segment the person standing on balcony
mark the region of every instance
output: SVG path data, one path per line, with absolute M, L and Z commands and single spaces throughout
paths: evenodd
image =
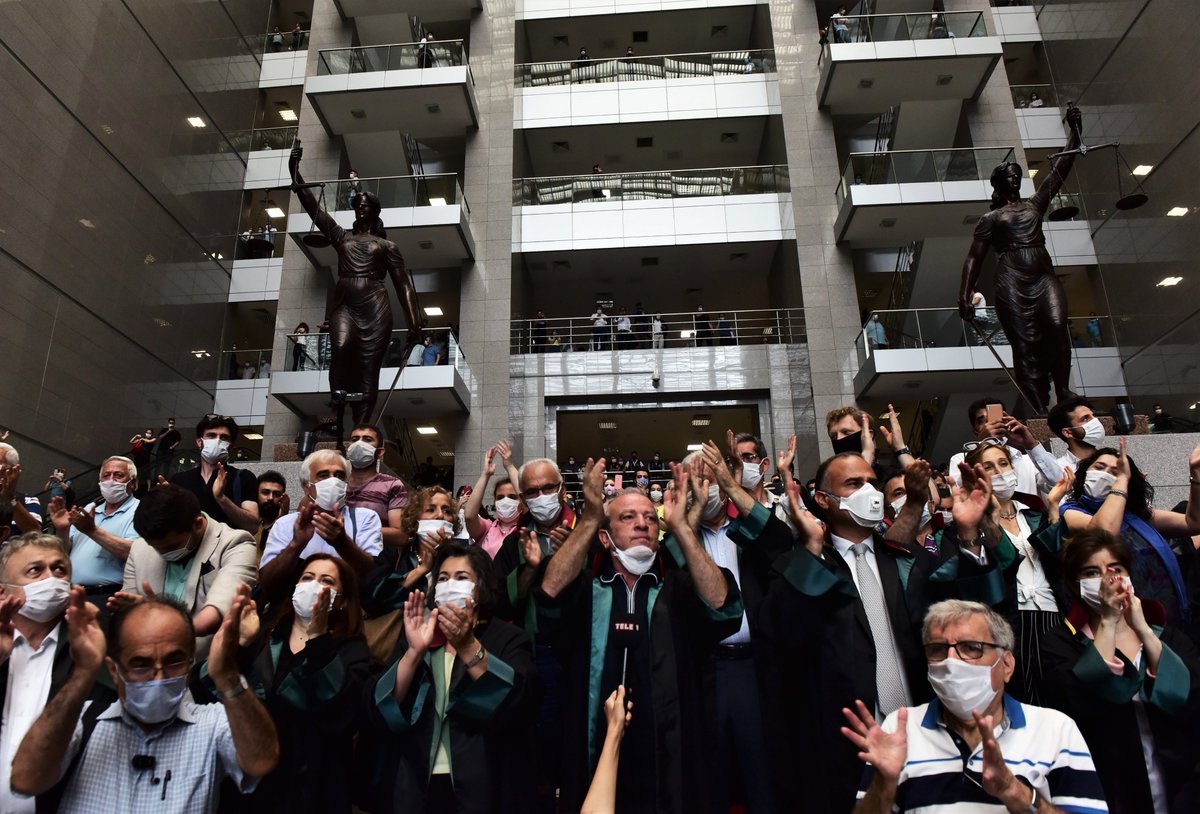
M 320 231 L 331 243 L 338 256 L 338 280 L 334 291 L 329 318 L 332 351 L 329 378 L 330 389 L 363 394 L 363 400 L 351 403 L 355 423 L 369 422 L 374 412 L 378 395 L 379 374 L 393 328 L 392 312 L 383 278 L 390 277 L 405 313 L 408 332 L 405 354 L 420 341 L 420 321 L 415 288 L 397 246 L 388 240 L 380 215 L 382 208 L 379 198 L 365 191 L 356 198 L 354 223 L 351 230 L 344 229 L 321 207 L 298 171 L 303 149 L 298 138 L 289 158 L 289 169 L 294 189 L 306 212 Z
M 846 7 L 840 6 L 830 19 L 830 25 L 833 29 L 834 33 L 834 41 L 837 43 L 847 43 L 851 42 L 848 21 L 846 15 Z
M 291 32 L 292 41 L 290 46 L 290 50 L 295 51 L 301 50 L 305 32 L 298 21 Z
M 283 43 L 283 35 L 278 26 L 275 26 L 269 37 L 269 49 L 271 53 L 276 53 L 281 50 Z
M 661 314 L 656 313 L 651 320 L 651 345 L 652 349 L 663 349 L 664 345 L 664 326 Z
M 632 323 L 626 311 L 625 307 L 621 306 L 619 310 L 616 322 L 616 330 L 617 334 L 616 347 L 619 349 L 628 349 L 632 347 Z
M 866 326 L 866 337 L 872 349 L 888 349 L 889 344 L 885 330 L 877 313 L 872 315 Z
M 531 325 L 530 337 L 531 351 L 535 353 L 540 353 L 545 352 L 545 347 L 547 339 L 547 325 L 543 309 L 538 309 L 534 320 Z
M 435 59 L 432 50 L 432 43 L 435 41 L 432 32 L 426 30 L 425 35 L 420 42 L 418 48 L 418 60 L 420 68 L 430 68 L 435 67 Z
M 605 350 L 607 346 L 608 321 L 602 306 L 598 306 L 595 312 L 591 316 L 592 326 L 592 335 L 591 350 Z

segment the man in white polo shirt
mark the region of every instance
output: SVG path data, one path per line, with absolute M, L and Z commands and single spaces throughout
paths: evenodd
M 1058 711 L 1022 704 L 1003 692 L 1015 669 L 1014 633 L 1005 619 L 983 604 L 950 599 L 932 606 L 924 619 L 923 638 L 929 680 L 938 698 L 928 704 L 893 711 L 880 726 L 860 700 L 855 711 L 842 710 L 850 725 L 841 731 L 860 751 L 859 757 L 869 765 L 860 788 L 855 814 L 919 811 L 931 807 L 948 812 L 1038 814 L 1061 812 L 1108 812 L 1087 744 L 1073 720 Z

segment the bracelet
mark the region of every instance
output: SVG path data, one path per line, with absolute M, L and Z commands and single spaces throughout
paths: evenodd
M 479 648 L 473 657 L 469 661 L 464 664 L 465 668 L 469 670 L 481 662 L 486 654 L 483 645 L 480 644 Z
M 1129 494 L 1124 490 L 1114 488 L 1109 491 L 1109 495 L 1117 495 L 1128 500 Z
M 236 686 L 228 690 L 223 690 L 217 689 L 218 694 L 223 700 L 228 700 L 236 697 L 249 689 L 249 685 L 244 675 L 239 674 L 238 678 L 239 682 Z
M 910 448 L 907 446 L 894 450 L 894 454 L 898 456 L 903 455 L 911 454 Z

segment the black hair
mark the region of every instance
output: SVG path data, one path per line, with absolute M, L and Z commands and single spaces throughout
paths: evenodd
M 1006 162 L 998 165 L 992 172 L 990 178 L 990 183 L 993 190 L 991 197 L 990 208 L 992 210 L 998 209 L 1009 202 L 1007 194 L 1002 187 L 1001 181 L 1010 169 L 1015 167 L 1019 174 L 1023 176 L 1023 169 L 1020 164 L 1012 162 Z
M 437 550 L 431 569 L 435 587 L 438 574 L 443 563 L 449 558 L 462 557 L 468 559 L 476 575 L 476 596 L 477 620 L 484 621 L 490 619 L 498 607 L 502 595 L 500 581 L 491 558 L 481 546 L 465 546 L 454 542 L 442 544 Z
M 753 442 L 755 445 L 755 454 L 760 459 L 767 457 L 767 451 L 765 445 L 759 437 L 751 433 L 740 433 L 735 436 L 734 441 L 735 445 L 747 442 Z
M 107 655 L 115 661 L 120 662 L 119 656 L 121 649 L 123 629 L 129 617 L 143 609 L 150 607 L 159 607 L 176 613 L 185 624 L 188 631 L 188 640 L 195 653 L 195 629 L 189 610 L 177 599 L 167 594 L 152 594 L 140 598 L 137 602 L 120 608 L 113 613 L 109 626 L 107 644 Z
M 1130 472 L 1125 511 L 1149 521 L 1151 517 L 1151 508 L 1154 490 L 1132 458 L 1126 455 Z M 1086 473 L 1101 455 L 1108 455 L 1119 458 L 1120 454 L 1119 450 L 1109 447 L 1097 449 L 1078 463 L 1072 494 L 1072 498 L 1077 501 L 1085 495 Z
M 364 224 L 368 225 L 367 232 L 382 239 L 386 239 L 387 235 L 383 222 L 380 216 L 382 210 L 382 206 L 379 198 L 374 193 L 368 192 L 363 192 L 358 194 L 367 202 L 369 209 L 369 213 L 367 218 L 363 219 Z
M 161 539 L 168 534 L 190 531 L 201 512 L 199 501 L 192 492 L 177 485 L 167 484 L 148 491 L 136 508 L 133 520 L 134 528 L 138 535 L 148 542 Z
M 1002 400 L 992 397 L 986 397 L 974 400 L 967 408 L 968 422 L 973 429 L 975 425 L 975 416 L 979 410 L 984 409 L 989 405 L 994 404 L 999 404 L 1007 413 L 1007 410 Z
M 1119 538 L 1115 537 L 1107 531 L 1099 528 L 1090 528 L 1076 531 L 1068 535 L 1062 557 L 1062 571 L 1065 584 L 1074 596 L 1079 597 L 1078 577 L 1089 559 L 1099 551 L 1108 550 L 1130 575 L 1133 568 L 1133 555 L 1130 548 Z
M 257 477 L 257 485 L 261 486 L 264 482 L 275 483 L 282 485 L 286 491 L 287 482 L 284 476 L 279 472 L 272 470 L 267 470 Z
M 1079 397 L 1075 397 L 1055 404 L 1050 410 L 1047 417 L 1048 426 L 1056 439 L 1063 440 L 1062 432 L 1073 425 L 1069 414 L 1080 407 L 1086 407 L 1094 410 L 1093 405 L 1085 399 Z
M 370 430 L 376 437 L 380 445 L 382 446 L 386 439 L 386 437 L 383 431 L 378 425 L 367 423 L 356 423 L 351 429 L 351 433 L 358 430 Z
M 848 457 L 855 457 L 862 458 L 863 456 L 857 452 L 842 452 L 834 455 L 821 462 L 814 477 L 815 483 L 815 491 L 824 491 L 824 483 L 827 470 L 832 463 L 837 460 Z
M 224 428 L 229 430 L 231 437 L 230 439 L 231 443 L 236 442 L 239 434 L 239 426 L 233 417 L 211 414 L 201 419 L 196 426 L 195 438 L 202 438 L 205 432 L 215 429 Z

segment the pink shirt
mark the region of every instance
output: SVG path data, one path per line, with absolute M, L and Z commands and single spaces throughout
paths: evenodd
M 380 473 L 360 487 L 349 486 L 346 499 L 348 505 L 373 511 L 378 515 L 383 526 L 390 527 L 387 514 L 389 510 L 404 509 L 409 503 L 408 489 L 400 478 Z
M 509 524 L 503 524 L 497 520 L 490 520 L 481 516 L 477 521 L 483 525 L 484 533 L 476 540 L 476 544 L 483 548 L 488 555 L 494 559 L 506 537 L 518 528 L 522 515 L 518 514 L 513 523 Z

